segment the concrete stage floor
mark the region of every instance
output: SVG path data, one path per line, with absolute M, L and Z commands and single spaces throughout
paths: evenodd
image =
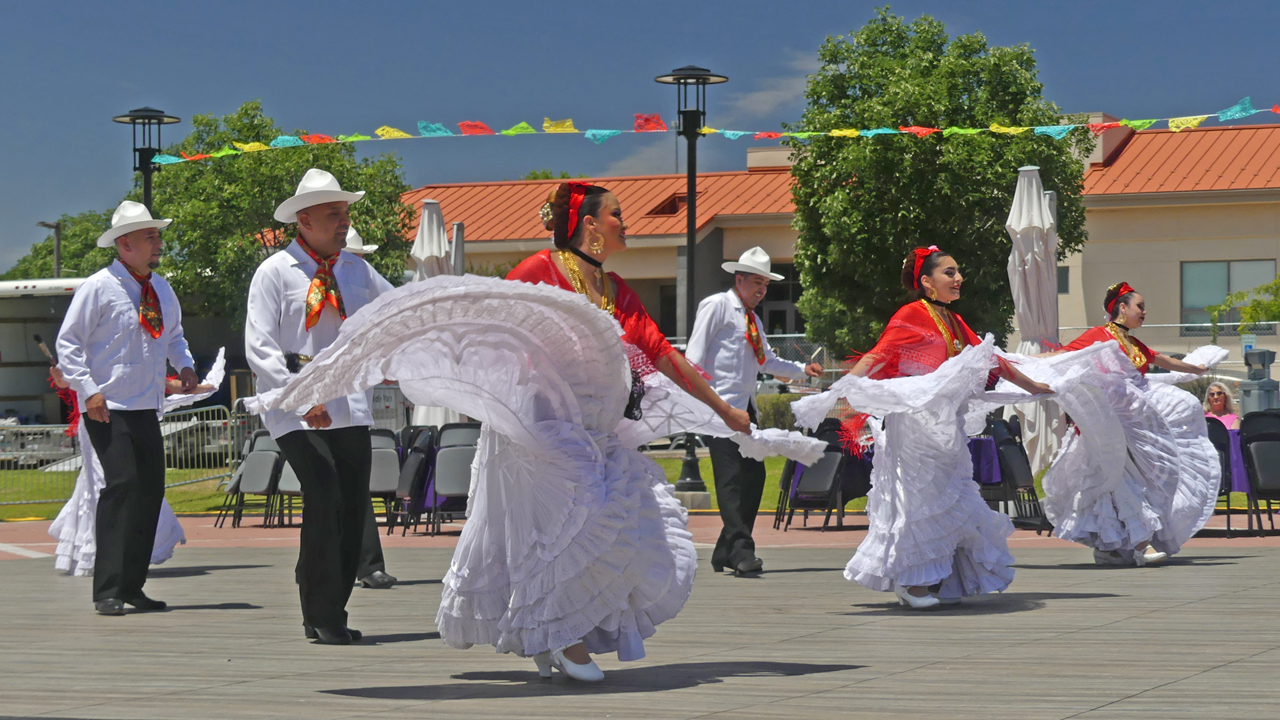
M 1280 718 L 1280 706 L 1270 692 L 1280 658 L 1280 553 L 1276 539 L 1198 540 L 1162 567 L 1095 568 L 1086 549 L 1020 532 L 1013 544 L 1018 576 L 1009 591 L 949 608 L 915 613 L 898 607 L 890 594 L 872 592 L 844 580 L 840 572 L 862 532 L 766 531 L 766 518 L 759 521 L 766 574 L 756 580 L 713 575 L 702 546 L 700 575 L 685 610 L 647 642 L 648 658 L 624 665 L 611 656 L 599 658 L 607 679 L 598 685 L 539 680 L 531 660 L 496 655 L 488 648 L 455 651 L 440 643 L 433 621 L 453 539 L 404 538 L 387 542 L 388 569 L 402 580 L 393 590 L 354 590 L 350 623 L 365 633 L 364 643 L 347 647 L 314 646 L 303 638 L 293 573 L 297 530 L 211 530 L 209 518 L 183 518 L 192 542 L 152 573 L 146 592 L 171 604 L 168 612 L 100 618 L 91 611 L 89 578 L 62 577 L 53 570 L 45 523 L 0 523 L 0 592 L 0 716 L 84 718 L 593 718 L 1017 718 Z M 714 539 L 715 518 L 693 519 L 699 542 Z

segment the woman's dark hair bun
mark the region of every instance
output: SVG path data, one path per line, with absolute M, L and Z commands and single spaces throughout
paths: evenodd
M 917 278 L 914 270 L 917 252 L 914 248 L 908 255 L 904 262 L 900 280 L 905 289 L 916 299 L 925 297 L 924 287 L 917 287 Z M 921 264 L 919 276 L 930 276 L 943 258 L 950 257 L 949 253 L 941 250 L 936 250 L 927 255 Z M 927 248 L 922 247 L 918 250 L 926 250 Z
M 588 216 L 597 217 L 603 201 L 603 196 L 609 191 L 603 187 L 581 183 L 560 183 L 550 193 L 539 214 L 546 229 L 552 231 L 555 248 L 567 250 L 581 233 L 582 224 L 581 219 Z M 583 198 L 578 210 L 578 222 L 571 232 L 569 226 L 570 205 L 575 185 L 583 188 Z

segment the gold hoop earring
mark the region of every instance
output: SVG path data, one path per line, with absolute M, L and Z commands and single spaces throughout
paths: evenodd
M 588 241 L 588 249 L 591 254 L 598 255 L 602 253 L 604 245 L 603 235 L 597 232 L 590 237 Z
M 936 289 L 932 288 L 927 288 L 926 293 L 927 297 L 932 300 L 937 300 L 937 293 Z

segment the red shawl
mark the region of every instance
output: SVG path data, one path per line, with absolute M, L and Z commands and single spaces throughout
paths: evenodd
M 1063 351 L 1070 351 L 1079 350 L 1094 344 L 1118 339 L 1109 329 L 1109 324 L 1089 329 L 1063 348 Z M 1150 362 L 1157 354 L 1130 333 L 1129 338 L 1141 357 L 1129 356 L 1141 373 L 1146 374 L 1150 366 Z M 1126 351 L 1122 343 L 1121 350 Z
M 890 320 L 874 348 L 862 356 L 872 358 L 872 365 L 867 377 L 877 379 L 924 375 L 934 371 L 948 359 L 958 354 L 959 350 L 955 347 L 949 348 L 942 330 L 923 300 L 905 304 Z M 958 314 L 952 312 L 961 348 L 982 342 Z M 1001 376 L 1008 378 L 1011 374 L 1007 361 L 999 360 Z M 954 334 L 953 326 L 947 329 Z

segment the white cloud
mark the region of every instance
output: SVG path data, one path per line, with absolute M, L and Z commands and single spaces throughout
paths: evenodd
M 729 110 L 716 126 L 728 127 L 735 122 L 745 122 L 770 115 L 778 110 L 800 102 L 804 95 L 809 75 L 817 71 L 820 66 L 816 57 L 811 54 L 795 53 L 787 65 L 794 73 L 786 76 L 760 79 L 758 89 L 742 93 L 731 94 L 728 101 Z
M 638 148 L 628 155 L 608 165 L 601 174 L 602 177 L 612 177 L 661 174 L 671 174 L 676 172 L 676 155 L 675 142 L 670 134 L 663 134 L 647 144 Z

